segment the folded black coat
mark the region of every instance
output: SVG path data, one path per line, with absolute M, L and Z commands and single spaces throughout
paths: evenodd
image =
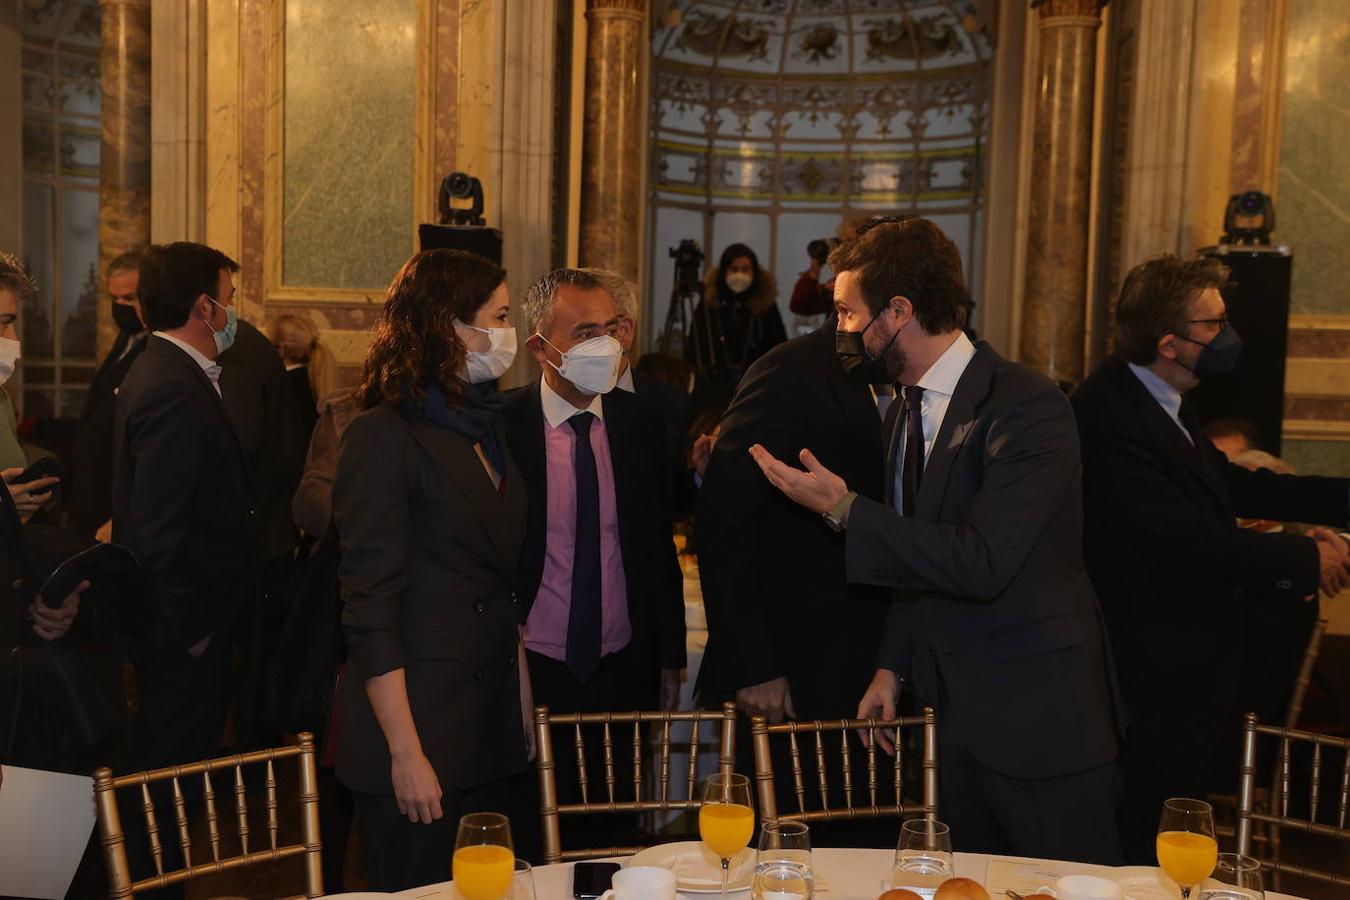
M 308 730 L 322 732 L 332 709 L 338 668 L 346 658 L 346 648 L 341 626 L 341 601 L 338 583 L 339 549 L 335 533 L 314 547 L 313 551 L 299 561 L 279 591 L 285 611 L 262 686 L 262 715 L 264 720 L 292 733 Z
M 94 545 L 91 540 L 66 529 L 37 525 L 21 526 L 6 491 L 1 493 L 5 502 L 0 517 L 7 573 L 22 573 L 22 578 L 5 578 L 0 619 L 0 758 L 10 763 L 57 769 L 108 739 L 120 725 L 125 705 L 122 689 L 123 638 L 144 633 L 156 618 L 152 596 L 138 564 L 93 566 L 89 571 L 90 587 L 81 595 L 79 611 L 69 633 L 56 641 L 45 641 L 34 634 L 26 611 L 43 583 L 62 562 Z

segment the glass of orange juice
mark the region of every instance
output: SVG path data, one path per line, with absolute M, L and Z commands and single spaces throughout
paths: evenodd
M 718 774 L 710 776 L 706 781 L 699 816 L 699 830 L 702 841 L 722 861 L 722 895 L 725 899 L 731 858 L 747 847 L 754 830 L 754 813 L 751 806 L 749 778 L 743 774 Z
M 1192 888 L 1208 877 L 1214 871 L 1218 858 L 1218 849 L 1215 833 L 1212 808 L 1207 802 L 1186 798 L 1171 798 L 1164 803 L 1156 841 L 1157 856 L 1160 867 L 1180 886 L 1182 898 L 1189 898 Z
M 506 816 L 495 813 L 473 813 L 460 818 L 453 860 L 453 877 L 456 888 L 466 900 L 502 900 L 511 888 L 515 869 L 515 858 L 509 822 Z

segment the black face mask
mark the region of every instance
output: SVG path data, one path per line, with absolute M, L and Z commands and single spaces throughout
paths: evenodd
M 1175 336 L 1198 346 L 1202 349 L 1194 367 L 1186 367 L 1199 379 L 1230 374 L 1235 370 L 1241 355 L 1243 343 L 1240 337 L 1230 323 L 1208 343 L 1202 343 L 1180 334 Z
M 112 318 L 122 334 L 132 336 L 141 332 L 144 328 L 135 308 L 129 305 L 115 302 L 112 306 Z
M 885 310 L 884 308 L 869 321 L 862 331 L 852 332 L 836 330 L 835 351 L 847 375 L 856 382 L 863 384 L 879 385 L 888 384 L 894 380 L 886 371 L 885 358 L 899 331 L 897 330 L 878 357 L 874 357 L 868 352 L 863 339 L 866 332 Z

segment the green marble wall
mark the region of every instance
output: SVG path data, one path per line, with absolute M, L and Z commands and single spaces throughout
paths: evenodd
M 1327 441 L 1293 440 L 1285 438 L 1282 445 L 1282 455 L 1298 474 L 1321 475 L 1343 477 L 1350 477 L 1350 441 Z
M 1350 29 L 1347 25 L 1347 0 L 1289 0 L 1276 233 L 1278 241 L 1292 245 L 1295 255 L 1292 291 L 1292 312 L 1299 314 L 1350 314 L 1350 267 L 1345 266 L 1346 250 L 1350 245 L 1350 148 L 1346 145 L 1347 112 L 1350 108 Z
M 290 286 L 383 290 L 413 249 L 414 92 L 417 18 L 416 0 L 285 0 L 285 29 L 282 282 Z

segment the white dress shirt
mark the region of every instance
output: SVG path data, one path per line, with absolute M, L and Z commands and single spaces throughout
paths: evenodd
M 221 366 L 213 360 L 207 357 L 189 344 L 165 332 L 155 331 L 154 335 L 169 341 L 189 355 L 202 369 L 212 384 L 218 396 L 222 396 L 219 381 Z
M 924 444 L 923 461 L 925 465 L 930 456 L 956 387 L 976 351 L 975 346 L 963 332 L 919 380 L 918 385 L 923 391 L 920 407 Z M 894 464 L 893 507 L 898 511 L 902 510 L 903 492 L 902 476 L 905 442 L 904 411 L 896 423 L 898 434 Z M 895 403 L 903 403 L 903 388 L 897 387 Z

